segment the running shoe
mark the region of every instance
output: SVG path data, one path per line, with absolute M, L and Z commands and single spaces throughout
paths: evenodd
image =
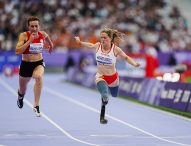
M 40 111 L 39 106 L 35 106 L 37 107 L 34 107 L 34 112 L 35 112 L 37 117 L 40 117 L 41 115 Z
M 23 106 L 23 102 L 24 94 L 20 94 L 18 91 L 18 95 L 17 104 L 19 108 L 22 108 Z

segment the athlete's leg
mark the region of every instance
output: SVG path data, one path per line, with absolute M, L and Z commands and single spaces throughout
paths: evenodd
M 23 106 L 23 99 L 27 89 L 27 85 L 30 80 L 30 77 L 25 77 L 19 76 L 19 82 L 18 97 L 17 104 L 19 108 L 22 108 Z
M 19 93 L 21 94 L 25 94 L 25 93 L 27 89 L 27 85 L 31 78 L 29 77 L 25 77 L 19 76 Z
M 38 66 L 34 69 L 32 77 L 35 79 L 34 90 L 34 98 L 35 96 L 34 103 L 34 107 L 39 106 L 40 97 L 42 88 L 42 77 L 44 73 L 44 67 L 41 65 Z
M 108 102 L 109 96 L 109 89 L 107 84 L 104 80 L 101 80 L 97 81 L 97 87 L 101 95 L 102 102 L 101 107 L 100 119 L 100 123 L 105 124 L 107 123 L 107 119 L 105 119 L 105 108 L 107 107 L 105 107 Z
M 101 95 L 102 101 L 102 102 L 105 106 L 108 102 L 109 98 L 109 89 L 107 83 L 103 80 L 101 80 L 97 82 L 97 87 Z
M 119 76 L 113 83 L 109 85 L 109 88 L 110 92 L 113 97 L 117 97 L 118 95 L 119 81 Z
M 111 95 L 113 96 L 111 97 L 117 97 L 118 95 L 118 90 L 119 86 L 115 86 L 117 87 L 109 87 Z
M 35 79 L 34 90 L 34 110 L 36 114 L 37 117 L 40 117 L 41 116 L 39 106 L 40 97 L 42 89 L 42 77 L 44 73 L 44 67 L 41 65 L 40 65 L 36 67 L 33 72 L 33 76 L 31 76 Z

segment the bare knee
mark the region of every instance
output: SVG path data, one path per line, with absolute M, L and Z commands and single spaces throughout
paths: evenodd
M 42 76 L 40 75 L 35 75 L 34 78 L 37 84 L 41 84 L 42 82 Z

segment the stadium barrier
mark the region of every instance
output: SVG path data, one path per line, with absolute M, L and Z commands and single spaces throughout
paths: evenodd
M 12 76 L 13 74 L 17 74 L 19 70 L 19 65 L 21 61 L 21 56 L 19 56 L 15 55 L 15 52 L 11 51 L 7 51 L 9 52 L 0 52 L 0 73 L 3 72 L 4 72 L 6 76 Z
M 121 77 L 120 79 L 119 92 L 119 96 L 130 97 L 134 98 L 140 101 L 159 106 L 162 106 L 178 110 L 187 112 L 191 112 L 191 84 L 187 83 L 175 82 L 168 82 L 162 81 L 152 78 L 143 78 L 125 77 Z M 71 67 L 67 73 L 67 80 L 87 87 L 92 88 L 96 88 L 94 79 L 95 73 L 90 73 L 82 71 L 81 71 L 76 68 Z
M 136 99 L 150 104 L 163 106 L 182 111 L 191 112 L 191 83 L 173 82 L 167 82 L 155 79 L 156 78 L 134 77 L 124 76 L 119 70 L 120 80 L 119 96 L 131 97 Z M 86 52 L 75 50 L 67 52 L 55 52 L 51 55 L 46 52 L 44 54 L 44 59 L 47 67 L 52 66 L 60 66 L 62 67 L 67 65 L 70 57 L 74 63 L 68 66 L 66 74 L 67 76 L 67 80 L 87 87 L 92 88 L 96 88 L 94 78 L 96 72 L 95 61 L 92 52 Z M 2 72 L 5 67 L 10 67 L 14 70 L 18 71 L 17 70 L 21 61 L 21 55 L 16 56 L 14 52 L 0 52 L 0 72 Z

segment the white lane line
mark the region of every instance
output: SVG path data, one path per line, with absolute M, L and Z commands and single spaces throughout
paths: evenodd
M 107 114 L 106 115 L 107 117 L 115 121 L 125 125 L 132 128 L 137 130 L 141 132 L 157 139 L 163 141 L 170 143 L 177 144 L 175 145 L 187 146 L 191 146 L 191 145 L 186 144 L 173 141 L 163 138 L 159 136 L 157 136 L 151 133 L 141 129 L 135 126 L 134 126 L 131 124 L 119 119 L 114 117 Z M 63 94 L 59 93 L 58 92 L 51 89 L 47 87 L 43 87 L 44 91 L 45 91 L 58 97 L 73 103 L 82 107 L 86 109 L 90 110 L 94 112 L 99 113 L 100 111 L 85 104 L 76 100 L 72 99 L 72 97 L 64 96 Z
M 183 116 L 179 115 L 169 112 L 155 108 L 147 106 L 140 104 L 135 103 L 130 101 L 130 103 L 136 105 L 137 106 L 141 106 L 142 108 L 146 108 L 153 111 L 159 112 L 163 114 L 164 114 L 178 118 L 188 121 L 190 121 L 191 123 L 191 119 Z M 58 79 L 57 77 L 57 80 L 55 78 L 52 80 L 48 78 L 46 78 L 46 82 L 47 81 L 50 83 L 54 83 L 54 84 L 58 81 L 63 80 L 64 80 L 64 76 L 61 76 L 63 77 Z M 77 86 L 80 88 L 86 89 L 84 88 L 86 87 L 76 85 Z M 126 99 L 122 98 L 119 99 L 121 100 L 125 100 L 128 101 Z M 61 83 L 58 84 L 63 85 Z M 90 89 L 85 88 L 88 90 Z M 72 85 L 69 83 L 68 83 L 68 84 Z M 75 84 L 74 85 L 75 87 Z
M 172 143 L 177 145 L 186 146 L 191 146 L 191 145 L 181 143 L 169 140 L 155 135 L 139 128 L 130 124 L 126 122 L 116 118 L 107 114 L 106 115 L 106 116 L 115 121 L 120 123 L 137 130 L 141 132 L 151 136 L 162 141 L 167 141 L 165 142 Z M 57 96 L 58 97 L 73 103 L 87 109 L 97 113 L 99 113 L 99 110 L 98 110 L 87 105 L 71 98 L 72 97 L 65 96 L 47 87 L 43 87 L 44 90 L 52 94 Z M 47 120 L 62 132 L 63 133 L 70 138 L 77 141 L 84 143 L 84 140 L 83 142 L 80 140 L 73 137 L 67 132 L 64 130 L 63 129 L 50 119 L 52 121 L 51 123 L 48 119 L 44 118 Z M 15 95 L 17 96 L 16 91 L 13 91 L 15 90 L 8 85 L 8 84 L 3 81 L 1 82 L 0 83 L 3 85 L 11 92 Z M 96 146 L 100 146 L 98 145 L 85 142 L 85 144 Z M 27 102 L 28 102 L 29 106 L 33 108 L 32 104 L 26 100 L 24 101 Z M 45 117 L 47 117 L 46 115 L 42 113 Z M 54 125 L 53 123 L 54 123 L 56 124 Z M 63 130 L 60 130 L 61 129 Z
M 130 138 L 134 138 L 138 139 L 136 138 L 145 139 L 149 139 L 154 137 L 149 136 L 145 136 L 139 135 L 141 136 L 137 135 L 127 135 L 113 134 L 102 134 L 104 135 L 100 134 L 99 135 L 97 134 L 92 134 L 89 136 L 96 137 L 104 137 L 111 138 L 109 137 L 122 138 L 128 138 L 126 137 Z M 191 136 L 187 135 L 183 136 L 160 136 L 163 138 L 178 139 L 176 138 L 182 139 L 187 138 L 191 138 Z
M 40 134 L 21 134 L 23 135 L 19 134 L 15 134 L 9 133 L 10 134 L 5 134 L 0 136 L 4 138 L 9 137 L 14 137 L 12 138 L 21 136 L 28 137 L 48 137 L 48 135 Z
M 73 140 L 87 145 L 94 146 L 100 146 L 102 145 L 95 144 L 80 140 L 80 139 L 74 137 L 60 126 L 55 122 L 48 117 L 45 113 L 41 112 L 42 117 L 43 117 L 50 123 L 55 127 L 58 129 L 65 135 L 69 138 Z M 17 96 L 17 91 L 16 91 L 4 81 L 0 79 L 0 83 L 8 90 L 13 94 L 16 96 Z M 33 109 L 33 105 L 26 99 L 24 101 L 27 105 Z

